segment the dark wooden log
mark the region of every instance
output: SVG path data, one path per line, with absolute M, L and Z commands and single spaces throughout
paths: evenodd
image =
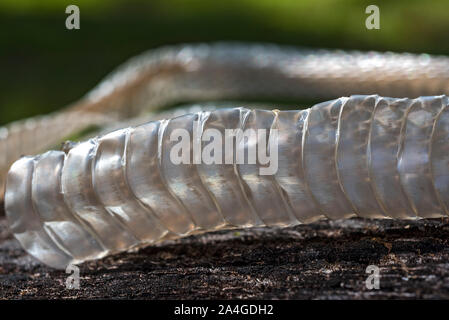
M 27 255 L 8 231 L 5 217 L 0 217 L 0 299 L 63 299 L 86 298 L 177 299 L 226 299 L 230 298 L 293 299 L 314 299 L 449 298 L 449 219 L 413 221 L 372 221 L 360 219 L 352 219 L 344 221 L 329 221 L 283 229 L 269 228 L 220 232 L 195 236 L 106 258 L 99 261 L 86 263 L 80 266 L 80 289 L 66 289 L 65 283 L 68 275 L 63 271 L 52 270 Z M 368 276 L 365 271 L 368 265 L 377 265 L 380 269 L 380 290 L 368 290 L 365 281 Z

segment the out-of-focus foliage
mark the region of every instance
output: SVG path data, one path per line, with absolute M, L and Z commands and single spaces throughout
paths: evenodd
M 0 123 L 58 109 L 79 98 L 96 84 L 99 80 L 116 66 L 131 56 L 160 45 L 188 42 L 227 40 L 272 42 L 305 46 L 365 50 L 424 52 L 438 54 L 449 54 L 449 0 L 397 0 L 393 1 L 333 0 L 228 0 L 224 1 L 202 0 L 84 0 L 80 1 L 64 0 L 1 0 L 0 8 Z M 65 29 L 65 7 L 70 4 L 78 4 L 81 12 L 81 29 L 74 31 Z M 365 25 L 365 8 L 370 4 L 379 5 L 381 15 L 381 30 L 366 30 Z

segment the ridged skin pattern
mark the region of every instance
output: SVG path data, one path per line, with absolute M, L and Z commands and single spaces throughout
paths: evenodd
M 28 252 L 48 265 L 58 268 L 167 239 L 220 229 L 259 226 L 291 226 L 324 218 L 338 219 L 356 216 L 371 218 L 396 218 L 409 219 L 447 216 L 449 203 L 449 99 L 445 96 L 422 97 L 415 99 L 394 99 L 372 95 L 346 97 L 318 104 L 307 110 L 291 111 L 273 111 L 230 108 L 184 115 L 170 120 L 155 121 L 133 128 L 122 129 L 76 145 L 67 153 L 51 151 L 35 157 L 24 157 L 14 163 L 8 174 L 5 198 L 7 216 L 13 233 Z M 170 140 L 170 133 L 177 128 L 183 128 L 190 133 L 191 145 L 208 144 L 200 138 L 207 128 L 223 132 L 227 129 L 266 129 L 270 136 L 277 129 L 278 153 L 278 169 L 273 175 L 259 175 L 262 163 L 174 164 L 170 157 L 170 150 L 176 142 Z M 254 137 L 249 137 L 244 144 L 234 143 L 234 153 L 259 141 Z

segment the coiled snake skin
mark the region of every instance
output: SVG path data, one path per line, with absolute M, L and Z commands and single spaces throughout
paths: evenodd
M 444 94 L 449 94 L 449 58 L 424 55 L 304 50 L 270 45 L 219 44 L 189 45 L 159 49 L 132 59 L 104 80 L 82 100 L 57 113 L 16 123 L 0 130 L 1 172 L 3 176 L 11 163 L 16 160 L 6 177 L 5 208 L 12 232 L 29 253 L 50 266 L 58 268 L 171 238 L 220 229 L 259 226 L 290 226 L 323 218 L 338 219 L 352 217 L 413 219 L 447 216 L 449 204 L 449 100 Z M 223 133 L 227 129 L 265 129 L 269 134 L 277 132 L 278 150 L 278 169 L 273 175 L 259 175 L 263 163 L 175 164 L 169 159 L 170 149 L 176 143 L 170 139 L 171 133 L 180 127 L 193 134 L 191 145 L 207 145 L 200 137 L 207 128 Z M 311 98 L 331 99 L 340 96 L 349 96 L 318 104 L 307 110 L 289 111 L 248 109 L 240 107 L 197 112 L 114 131 L 75 145 L 68 152 L 52 151 L 36 156 L 19 157 L 23 154 L 35 154 L 55 144 L 63 137 L 92 124 L 103 125 L 139 115 L 142 111 L 180 102 L 230 99 Z M 234 151 L 244 150 L 260 142 L 250 138 L 244 143 L 234 145 Z M 407 98 L 387 98 L 382 96 L 411 97 Z

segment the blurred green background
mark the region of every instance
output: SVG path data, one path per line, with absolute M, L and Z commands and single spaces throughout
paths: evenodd
M 259 42 L 271 42 L 312 47 L 408 52 L 424 52 L 436 54 L 449 54 L 449 0 L 437 0 L 364 1 L 356 0 L 227 0 L 223 1 L 207 0 L 98 0 L 94 1 L 36 0 L 0 0 L 0 125 L 13 120 L 58 109 L 78 99 L 97 84 L 111 70 L 131 56 L 160 45 L 193 42 L 228 40 Z M 79 5 L 81 15 L 81 30 L 67 30 L 65 26 L 65 7 L 71 4 Z M 380 30 L 366 30 L 365 25 L 365 7 L 373 3 L 380 7 Z

